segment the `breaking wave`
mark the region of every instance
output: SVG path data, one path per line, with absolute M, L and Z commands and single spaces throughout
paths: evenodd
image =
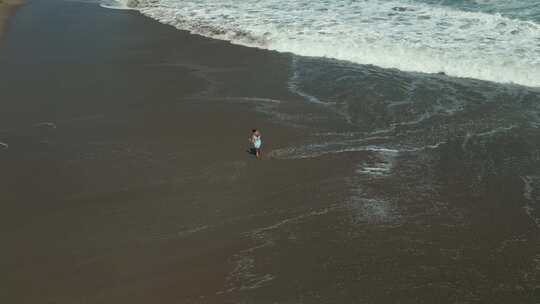
M 117 2 L 108 1 L 107 7 L 138 9 L 141 13 L 161 22 L 192 33 L 247 46 L 292 53 L 303 56 L 324 57 L 387 68 L 426 73 L 443 73 L 451 76 L 478 79 L 536 87 L 540 86 L 540 25 L 526 16 L 537 15 L 540 10 L 539 6 L 527 6 L 521 18 L 513 5 L 512 14 L 501 14 L 496 9 L 505 12 L 498 1 L 490 11 L 484 2 L 477 3 L 478 10 L 474 11 L 469 7 L 450 6 L 430 1 L 413 1 L 401 0 L 387 1 L 375 0 L 353 1 L 307 0 L 290 1 L 276 0 L 241 1 L 229 0 L 124 0 Z

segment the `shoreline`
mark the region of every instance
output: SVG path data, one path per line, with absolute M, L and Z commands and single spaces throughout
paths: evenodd
M 0 254 L 0 271 L 7 277 L 0 302 L 14 303 L 395 303 L 397 298 L 406 303 L 453 303 L 457 302 L 530 303 L 539 294 L 539 231 L 519 205 L 524 190 L 532 205 L 539 179 L 533 176 L 517 180 L 511 175 L 475 175 L 486 164 L 473 158 L 481 142 L 456 136 L 453 140 L 419 152 L 355 150 L 340 149 L 340 144 L 361 140 L 340 110 L 310 102 L 291 89 L 294 72 L 309 71 L 313 65 L 326 71 L 332 67 L 323 62 L 295 62 L 293 55 L 245 47 L 175 29 L 131 10 L 110 10 L 91 3 L 51 0 L 30 2 L 10 20 L 9 34 L 0 46 L 0 175 L 1 195 L 0 233 L 4 246 Z M 364 70 L 366 78 L 344 85 L 342 91 L 367 87 L 359 93 L 381 93 L 351 95 L 351 121 L 382 124 L 407 121 L 407 110 L 385 118 L 387 101 L 400 78 L 386 78 L 371 70 Z M 253 127 L 262 131 L 264 155 L 261 162 L 248 153 L 247 137 Z M 421 141 L 424 128 L 445 141 L 449 136 L 430 126 L 453 126 L 445 123 L 399 129 Z M 326 143 L 337 144 L 332 153 L 303 158 L 290 157 L 312 153 Z M 522 147 L 510 137 L 497 159 L 507 165 L 506 150 Z M 373 136 L 373 144 L 385 143 L 386 133 Z M 419 112 L 419 104 L 411 101 L 407 109 Z M 489 104 L 482 104 L 482 114 L 495 109 Z M 322 84 L 338 82 L 334 73 Z M 494 156 L 488 146 L 481 156 Z M 429 110 L 431 98 L 426 98 L 424 109 Z M 42 25 L 36 32 L 36 19 Z M 499 169 L 500 163 L 488 163 Z
M 7 26 L 10 17 L 15 13 L 17 8 L 24 4 L 24 0 L 0 0 L 0 40 L 4 36 Z

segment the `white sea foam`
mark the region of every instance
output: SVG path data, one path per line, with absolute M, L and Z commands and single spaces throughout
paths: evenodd
M 272 150 L 268 155 L 273 158 L 280 159 L 303 159 L 316 158 L 327 155 L 332 154 L 359 152 L 371 152 L 395 156 L 402 152 L 411 152 L 418 151 L 418 149 L 399 148 L 399 150 L 375 145 L 370 145 L 362 144 L 370 139 L 369 138 L 357 140 L 336 142 L 314 143 Z
M 298 70 L 296 67 L 297 63 L 297 59 L 293 58 L 292 62 L 293 68 L 293 73 L 288 82 L 288 86 L 290 91 L 297 94 L 302 97 L 306 100 L 317 104 L 324 104 L 324 102 L 323 102 L 316 97 L 312 95 L 308 94 L 299 88 L 299 75 Z
M 523 207 L 528 217 L 540 228 L 540 218 L 537 214 L 538 203 L 537 198 L 535 195 L 535 189 L 534 187 L 535 181 L 540 181 L 540 178 L 537 176 L 522 176 L 521 178 L 524 184 L 523 187 L 523 195 L 527 202 Z
M 356 172 L 364 175 L 368 175 L 374 177 L 384 177 L 390 175 L 395 165 L 398 152 L 392 150 L 384 149 L 383 151 L 379 150 L 378 157 L 377 161 L 367 161 L 358 165 Z
M 55 129 L 57 128 L 56 124 L 55 124 L 51 122 L 42 122 L 34 124 L 34 127 L 47 127 Z
M 101 2 L 101 6 L 105 8 L 113 9 L 134 10 L 138 9 L 139 4 L 140 5 L 138 1 L 128 0 L 102 0 Z
M 281 0 L 181 0 L 120 0 L 116 7 L 136 8 L 142 13 L 159 21 L 190 32 L 243 45 L 293 53 L 304 56 L 327 57 L 363 64 L 371 64 L 386 68 L 432 73 L 443 72 L 451 76 L 477 78 L 490 81 L 519 84 L 529 86 L 540 86 L 540 25 L 532 21 L 481 12 L 472 12 L 450 7 L 406 0 L 374 0 L 352 1 L 308 0 L 285 1 Z
M 352 214 L 354 222 L 359 223 L 365 222 L 371 224 L 386 224 L 386 225 L 399 222 L 400 216 L 398 210 L 391 202 L 381 199 L 373 199 L 361 197 L 355 197 L 354 194 L 349 204 L 348 204 Z

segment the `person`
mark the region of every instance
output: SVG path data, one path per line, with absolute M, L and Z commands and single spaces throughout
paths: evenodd
M 261 159 L 262 157 L 262 141 L 260 132 L 256 129 L 253 129 L 250 137 L 249 140 L 253 145 L 257 159 Z

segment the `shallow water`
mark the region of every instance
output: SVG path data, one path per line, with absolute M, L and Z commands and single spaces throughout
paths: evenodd
M 227 261 L 232 268 L 219 295 L 230 295 L 241 303 L 298 303 L 334 303 L 349 302 L 394 303 L 397 298 L 409 303 L 425 302 L 504 303 L 529 303 L 538 296 L 540 263 L 538 235 L 540 218 L 540 97 L 538 71 L 538 7 L 528 2 L 478 1 L 304 1 L 284 2 L 266 0 L 254 1 L 148 1 L 134 5 L 144 14 L 181 29 L 245 45 L 290 52 L 288 88 L 303 104 L 291 110 L 292 101 L 256 96 L 238 98 L 227 96 L 219 100 L 250 103 L 274 121 L 302 128 L 305 136 L 289 145 L 266 151 L 274 168 L 288 168 L 287 161 L 295 158 L 305 171 L 316 166 L 340 165 L 345 168 L 323 168 L 329 171 L 286 189 L 279 187 L 256 208 L 239 194 L 230 194 L 239 208 L 228 210 L 236 216 L 256 210 L 241 220 L 241 234 L 228 234 L 231 240 L 248 240 L 250 245 L 235 252 Z M 244 186 L 246 177 L 258 170 L 249 170 L 243 161 L 210 166 L 201 172 L 200 180 L 225 187 L 229 183 L 240 183 L 246 192 L 266 185 Z M 201 232 L 212 232 L 211 225 L 202 222 L 174 233 L 197 236 Z M 172 225 L 185 225 L 185 219 L 173 218 Z M 422 36 L 415 45 L 415 35 Z

